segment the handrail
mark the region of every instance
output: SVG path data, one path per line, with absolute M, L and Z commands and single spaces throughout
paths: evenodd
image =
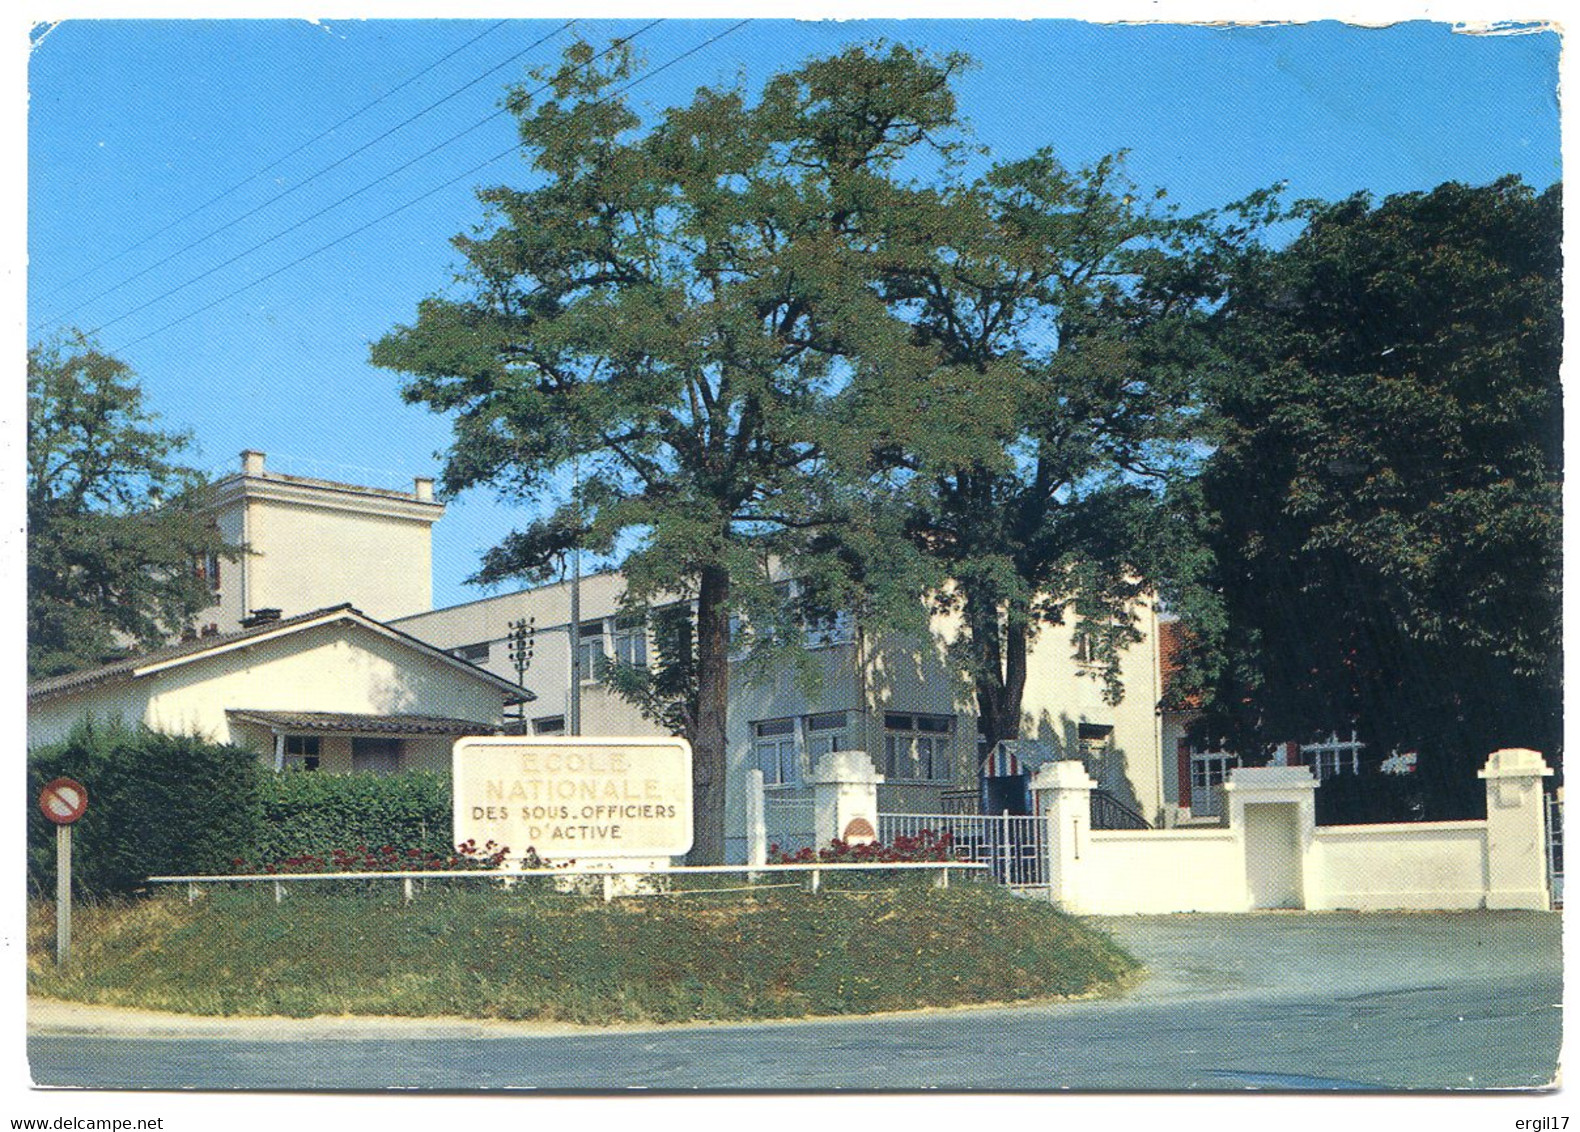
M 149 884 L 187 884 L 189 904 L 195 900 L 199 884 L 273 882 L 275 903 L 283 902 L 286 881 L 401 880 L 406 903 L 415 899 L 414 880 L 436 878 L 473 878 L 483 880 L 501 880 L 535 876 L 600 878 L 602 901 L 611 902 L 615 895 L 613 881 L 618 877 L 724 874 L 808 873 L 808 890 L 819 892 L 822 872 L 917 870 L 940 870 L 935 887 L 948 888 L 950 871 L 964 869 L 986 869 L 987 864 L 967 861 L 949 860 L 920 862 L 812 862 L 751 865 L 650 867 L 629 869 L 576 867 L 537 869 L 447 870 L 420 870 L 376 872 L 289 873 L 151 876 L 146 879 Z
M 1091 792 L 1091 830 L 1131 830 L 1152 829 L 1151 824 L 1142 815 L 1125 804 L 1107 790 L 1095 789 Z
M 496 879 L 506 877 L 548 876 L 623 876 L 776 872 L 906 870 L 986 868 L 984 864 L 954 860 L 913 862 L 808 862 L 714 866 L 678 866 L 659 868 L 569 868 L 466 870 L 429 870 L 358 872 L 231 874 L 152 876 L 146 878 L 148 883 L 217 883 L 262 881 L 455 878 Z

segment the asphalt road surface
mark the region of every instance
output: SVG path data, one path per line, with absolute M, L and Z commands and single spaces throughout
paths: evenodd
M 1280 913 L 1245 916 L 1133 917 L 1098 921 L 1147 965 L 1149 977 L 1123 998 L 1005 1008 L 984 1008 L 829 1021 L 602 1031 L 461 1022 L 374 1020 L 184 1020 L 166 1016 L 43 1006 L 33 1012 L 28 1046 L 33 1078 L 41 1085 L 142 1089 L 349 1090 L 408 1088 L 443 1090 L 787 1089 L 1182 1090 L 1425 1090 L 1541 1088 L 1555 1080 L 1561 1035 L 1560 917 L 1556 914 L 1506 913 L 1379 915 Z

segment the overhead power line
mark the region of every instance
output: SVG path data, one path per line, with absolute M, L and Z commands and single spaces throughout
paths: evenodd
M 512 145 L 433 188 L 287 263 L 201 306 L 117 347 L 115 353 L 121 353 L 262 284 L 343 243 L 470 177 L 492 164 L 518 152 L 518 145 Z M 602 103 L 624 93 L 731 34 L 751 21 L 742 20 L 663 63 L 593 103 Z M 622 39 L 582 66 L 588 66 L 617 47 L 643 33 L 662 21 L 656 20 Z M 533 96 L 549 88 L 550 83 L 544 83 L 529 93 Z
M 284 237 L 402 172 L 508 112 L 507 108 L 501 108 L 350 192 L 303 218 L 239 252 L 111 319 L 94 327 L 88 334 L 93 336 L 209 277 Z M 662 21 L 654 21 L 634 34 L 640 34 Z
M 41 296 L 46 300 L 88 278 L 222 200 L 338 130 L 377 105 L 423 77 L 465 49 L 509 22 L 501 19 L 440 58 L 317 134 L 160 228 Z
M 569 20 L 534 42 L 488 70 L 478 75 L 441 98 L 435 101 L 356 148 L 289 187 L 262 202 L 251 209 L 235 217 L 165 256 L 161 259 L 122 279 L 118 282 L 81 301 L 74 306 L 67 309 L 50 321 L 54 325 L 60 325 L 64 320 L 83 308 L 103 298 L 120 290 L 129 284 L 182 256 L 231 228 L 272 206 L 280 201 L 313 183 L 325 175 L 381 142 L 412 123 L 473 87 L 495 73 L 514 64 L 527 54 L 573 25 L 577 21 Z M 187 215 L 189 217 L 215 201 L 227 195 L 234 190 L 256 178 L 259 174 L 253 176 L 233 187 Z M 506 111 L 501 110 L 495 112 L 474 125 L 474 129 L 498 117 Z M 260 172 L 265 172 L 286 159 L 284 156 Z M 161 234 L 181 221 L 177 221 L 160 230 Z M 462 135 L 458 135 L 448 140 L 453 141 Z M 291 152 L 299 152 L 305 145 Z M 342 124 L 351 118 L 342 119 Z M 330 132 L 337 127 L 331 127 Z M 141 243 L 148 243 L 147 239 Z

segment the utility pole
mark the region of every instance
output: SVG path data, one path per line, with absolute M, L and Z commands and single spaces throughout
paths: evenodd
M 535 617 L 530 616 L 511 621 L 508 639 L 509 645 L 509 655 L 516 672 L 518 685 L 525 690 L 525 675 L 531 664 L 535 650 Z M 523 735 L 526 733 L 526 706 L 524 700 L 517 708 Z
M 573 460 L 573 511 L 576 528 L 576 541 L 572 550 L 571 606 L 570 611 L 571 682 L 569 704 L 568 733 L 573 736 L 581 736 L 581 699 L 582 669 L 580 604 L 581 564 L 580 534 L 581 516 L 579 494 L 579 460 Z

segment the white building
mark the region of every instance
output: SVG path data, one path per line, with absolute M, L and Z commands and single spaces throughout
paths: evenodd
M 815 679 L 808 682 L 787 671 L 756 678 L 741 664 L 732 665 L 728 737 L 726 843 L 730 856 L 743 860 L 745 848 L 745 771 L 761 768 L 769 791 L 797 791 L 819 755 L 837 749 L 864 749 L 885 779 L 878 802 L 884 812 L 934 813 L 976 801 L 980 757 L 973 695 L 943 657 L 952 626 L 941 619 L 930 639 L 865 638 L 848 618 L 837 618 L 805 636 Z M 609 656 L 644 664 L 653 647 L 643 627 L 622 615 L 623 577 L 605 572 L 582 580 L 580 624 L 571 630 L 569 583 L 557 583 L 397 619 L 396 627 L 511 680 L 516 676 L 509 645 L 512 622 L 530 618 L 534 627 L 534 655 L 525 679 L 538 696 L 523 717 L 534 735 L 561 734 L 568 726 L 572 640 L 583 653 L 581 692 L 583 734 L 650 735 L 661 732 L 636 709 L 598 681 L 598 661 Z M 1157 822 L 1165 806 L 1160 734 L 1156 616 L 1149 607 L 1138 610 L 1143 639 L 1121 657 L 1127 693 L 1120 705 L 1104 703 L 1101 672 L 1079 657 L 1072 625 L 1043 627 L 1031 650 L 1021 734 L 1055 758 L 1082 758 L 1105 792 L 1149 821 Z
M 215 607 L 198 616 L 209 632 L 234 630 L 256 611 L 274 610 L 289 616 L 347 601 L 373 618 L 381 620 L 431 609 L 431 527 L 446 511 L 433 497 L 433 479 L 417 477 L 409 493 L 284 474 L 267 469 L 265 453 L 251 450 L 241 453 L 241 471 L 213 484 L 209 507 L 226 542 L 246 549 L 235 562 L 214 557 L 199 566 L 214 590 Z
M 62 741 L 81 721 L 119 722 L 251 747 L 279 770 L 294 765 L 326 771 L 448 770 L 455 737 L 497 732 L 506 706 L 531 696 L 515 685 L 362 614 L 347 604 L 282 619 L 264 618 L 236 632 L 209 636 L 103 666 L 34 682 L 28 689 L 28 747 Z

